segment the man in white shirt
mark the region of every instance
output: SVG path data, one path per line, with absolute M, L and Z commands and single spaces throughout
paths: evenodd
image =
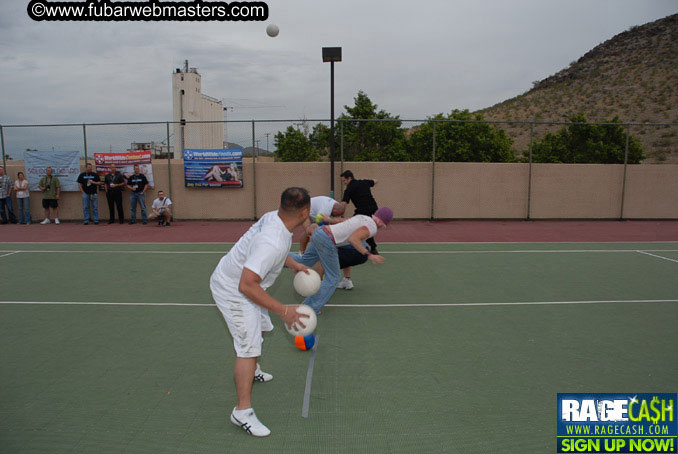
M 269 435 L 271 431 L 259 421 L 251 407 L 252 381 L 269 381 L 274 377 L 262 371 L 256 361 L 260 355 L 264 332 L 271 331 L 273 327 L 268 311 L 276 312 L 288 326 L 295 324 L 303 326 L 303 315 L 296 312 L 296 305 L 284 305 L 265 292 L 275 281 L 285 264 L 295 272 L 307 270 L 306 266 L 297 263 L 288 256 L 292 241 L 292 232 L 308 218 L 310 207 L 310 198 L 306 189 L 293 187 L 283 192 L 279 209 L 266 214 L 246 232 L 220 261 L 210 279 L 210 287 L 213 297 L 225 320 L 232 336 L 236 355 L 234 373 L 238 402 L 230 417 L 232 423 L 241 427 L 251 435 L 261 437 Z
M 310 306 L 319 314 L 322 308 L 329 300 L 333 294 L 340 280 L 340 265 L 337 247 L 350 243 L 357 251 L 365 256 L 374 263 L 383 263 L 384 259 L 382 256 L 373 254 L 364 246 L 363 241 L 375 236 L 378 229 L 382 228 L 389 224 L 393 217 L 393 211 L 388 207 L 380 207 L 372 216 L 358 215 L 333 225 L 323 225 L 314 231 L 304 255 L 291 253 L 290 256 L 296 261 L 307 266 L 311 266 L 319 260 L 325 271 L 325 277 L 318 292 L 304 300 L 304 304 Z
M 158 219 L 158 226 L 170 226 L 171 216 L 171 208 L 172 202 L 167 196 L 166 198 L 163 190 L 158 190 L 158 197 L 153 201 L 152 206 L 153 217 Z
M 318 224 L 318 217 L 320 216 L 324 222 L 333 224 L 340 221 L 336 219 L 343 215 L 346 206 L 329 197 L 325 196 L 317 196 L 311 198 L 311 205 L 309 217 L 303 224 L 304 230 L 300 239 L 300 253 L 303 254 L 306 249 L 309 239 L 317 225 L 315 227 L 313 224 Z

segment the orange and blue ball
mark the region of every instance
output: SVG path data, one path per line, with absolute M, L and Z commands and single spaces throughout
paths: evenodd
M 315 345 L 315 337 L 312 333 L 306 336 L 295 336 L 294 341 L 297 348 L 304 351 L 309 350 Z

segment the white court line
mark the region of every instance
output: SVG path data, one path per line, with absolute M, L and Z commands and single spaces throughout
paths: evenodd
M 18 253 L 21 251 L 15 251 L 1 255 L 0 254 L 0 258 L 13 255 Z M 0 251 L 1 252 L 8 252 L 6 251 Z
M 542 305 L 567 305 L 590 304 L 631 303 L 651 303 L 678 302 L 678 299 L 647 299 L 645 300 L 602 300 L 580 301 L 552 301 L 496 302 L 460 303 L 430 303 L 418 304 L 414 303 L 392 304 L 328 304 L 324 307 L 359 308 L 401 308 L 422 307 L 461 307 L 492 306 L 519 306 Z M 138 303 L 116 302 L 56 302 L 0 301 L 0 305 L 68 305 L 123 306 L 172 306 L 195 307 L 216 307 L 216 304 L 190 303 Z
M 390 254 L 464 254 L 537 254 L 578 253 L 630 253 L 643 252 L 635 249 L 593 249 L 559 250 L 468 250 L 450 251 L 444 250 L 416 251 L 384 251 L 380 252 L 381 255 Z M 75 254 L 92 253 L 109 254 L 113 253 L 122 254 L 225 254 L 229 252 L 228 250 L 216 251 L 167 251 L 151 250 L 147 251 L 141 250 L 12 250 L 0 250 L 0 253 L 4 252 L 21 253 L 52 253 Z M 678 249 L 660 249 L 656 250 L 648 249 L 643 251 L 660 252 L 678 252 Z
M 308 369 L 307 372 L 306 382 L 304 395 L 302 407 L 302 418 L 308 418 L 310 402 L 310 397 L 312 381 L 314 365 L 315 358 L 318 346 L 319 337 L 318 334 L 315 338 L 315 344 L 312 348 L 311 356 L 310 356 Z
M 646 255 L 662 259 L 673 262 L 678 263 L 678 260 L 665 257 L 658 255 L 652 254 L 646 251 L 642 250 L 643 251 L 639 250 L 635 252 L 637 252 Z M 674 252 L 672 251 L 652 251 L 655 252 Z

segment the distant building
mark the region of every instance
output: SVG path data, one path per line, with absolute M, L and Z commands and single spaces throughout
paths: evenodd
M 165 143 L 151 142 L 133 142 L 127 152 L 136 152 L 142 150 L 150 150 L 152 153 L 152 159 L 167 159 L 168 148 Z M 169 150 L 170 158 L 173 159 L 174 157 L 174 147 L 169 146 Z
M 174 141 L 177 153 L 177 158 L 181 157 L 183 149 L 189 148 L 204 149 L 217 149 L 223 147 L 223 123 L 178 124 L 183 120 L 188 121 L 223 121 L 223 105 L 221 101 L 201 93 L 201 77 L 196 68 L 189 68 L 187 59 L 184 68 L 177 68 L 173 74 L 172 86 L 173 98 L 173 116 L 174 126 Z

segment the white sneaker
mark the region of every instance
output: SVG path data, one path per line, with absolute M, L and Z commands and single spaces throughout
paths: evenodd
M 338 283 L 336 288 L 350 290 L 354 288 L 354 286 L 350 278 L 344 278 Z
M 258 437 L 264 437 L 270 435 L 271 431 L 259 421 L 255 414 L 253 409 L 251 408 L 244 410 L 237 410 L 234 408 L 230 416 L 230 419 L 233 424 L 239 426 L 249 434 Z
M 49 218 L 45 218 L 40 224 L 43 225 L 50 224 L 51 222 Z
M 55 218 L 55 224 L 59 225 L 60 223 L 59 219 L 57 218 Z
M 257 364 L 254 376 L 254 381 L 259 382 L 266 382 L 270 381 L 274 378 L 271 374 L 263 372 L 261 369 L 259 364 L 257 362 Z

